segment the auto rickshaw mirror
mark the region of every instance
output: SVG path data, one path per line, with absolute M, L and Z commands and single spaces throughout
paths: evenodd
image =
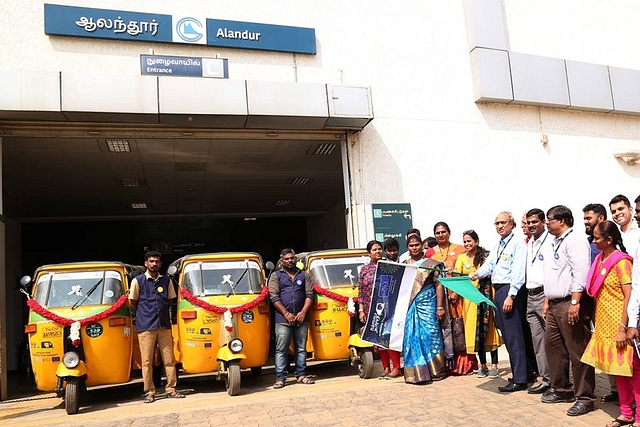
M 21 278 L 19 282 L 19 288 L 23 288 L 23 289 L 27 290 L 29 285 L 31 284 L 32 279 L 30 276 L 26 275 Z
M 174 276 L 176 273 L 178 269 L 177 268 L 175 265 L 170 265 L 167 270 L 167 274 L 171 276 Z
M 268 271 L 272 271 L 276 268 L 275 267 L 272 261 L 268 261 L 265 265 L 265 266 Z

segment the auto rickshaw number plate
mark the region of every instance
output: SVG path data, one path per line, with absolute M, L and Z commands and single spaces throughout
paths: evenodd
M 86 327 L 86 331 L 87 335 L 91 338 L 96 338 L 102 335 L 103 331 L 103 326 L 99 323 L 94 323 L 92 324 L 91 324 Z
M 252 311 L 251 310 L 247 310 L 243 312 L 241 316 L 241 319 L 243 323 L 252 323 L 254 320 L 254 315 Z

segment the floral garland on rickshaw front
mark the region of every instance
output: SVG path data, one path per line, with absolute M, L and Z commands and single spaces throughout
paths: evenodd
M 187 289 L 183 287 L 180 289 L 180 293 L 183 298 L 192 304 L 209 311 L 220 314 L 223 314 L 223 320 L 225 325 L 225 329 L 230 332 L 233 328 L 232 319 L 232 314 L 239 313 L 257 307 L 267 296 L 269 291 L 268 286 L 264 286 L 257 298 L 250 302 L 242 305 L 229 308 L 217 306 L 204 301 L 190 293 Z
M 62 317 L 50 311 L 46 308 L 42 306 L 34 299 L 28 296 L 27 305 L 36 313 L 45 318 L 63 326 L 70 326 L 71 329 L 69 337 L 75 347 L 78 347 L 80 343 L 80 328 L 85 325 L 98 322 L 111 316 L 123 307 L 127 301 L 128 295 L 124 294 L 109 308 L 97 314 L 78 320 L 74 320 Z
M 331 299 L 343 303 L 347 303 L 348 307 L 348 313 L 351 318 L 355 315 L 355 303 L 358 302 L 358 297 L 347 297 L 331 291 L 327 289 L 323 288 L 318 285 L 314 283 L 313 288 L 315 292 Z

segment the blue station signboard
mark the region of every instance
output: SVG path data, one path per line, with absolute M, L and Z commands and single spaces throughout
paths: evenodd
M 198 16 L 188 16 L 89 8 L 62 5 L 44 4 L 45 35 L 113 39 L 127 41 L 147 41 L 171 43 L 196 44 L 221 47 L 307 54 L 316 55 L 315 29 L 310 28 L 214 19 Z

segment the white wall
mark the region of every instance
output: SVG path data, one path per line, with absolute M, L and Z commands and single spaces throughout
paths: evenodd
M 219 1 L 214 4 L 191 0 L 177 3 L 149 1 L 68 0 L 55 3 L 88 7 L 169 13 L 185 12 L 215 18 L 316 28 L 318 54 L 314 56 L 152 43 L 136 43 L 46 36 L 43 32 L 43 2 L 3 1 L 0 7 L 0 69 L 56 70 L 102 74 L 139 74 L 139 54 L 146 53 L 212 57 L 218 54 L 228 59 L 231 79 L 296 81 L 323 83 L 362 84 L 372 86 L 375 119 L 360 135 L 350 136 L 349 155 L 352 182 L 355 246 L 362 246 L 371 238 L 370 203 L 411 202 L 416 227 L 429 231 L 435 221 L 444 220 L 451 224 L 454 240 L 460 242 L 460 233 L 467 228 L 476 228 L 487 247 L 496 237 L 492 224 L 496 212 L 508 208 L 518 217 L 530 207 L 547 208 L 555 204 L 567 204 L 580 219 L 582 205 L 593 202 L 607 203 L 612 196 L 621 192 L 633 200 L 640 192 L 638 180 L 640 166 L 631 168 L 612 157 L 615 148 L 640 148 L 640 118 L 506 105 L 475 105 L 473 98 L 463 1 L 390 2 L 351 0 L 257 2 Z M 639 69 L 640 57 L 630 54 L 631 41 L 639 39 L 640 8 L 634 0 L 598 2 L 577 0 L 528 2 L 503 0 L 510 44 L 512 51 Z M 539 141 L 543 133 L 548 135 L 550 145 L 543 147 Z

